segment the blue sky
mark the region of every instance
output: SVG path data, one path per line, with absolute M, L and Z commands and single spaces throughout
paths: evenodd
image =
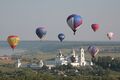
M 58 40 L 58 39 L 57 35 L 62 32 L 66 35 L 65 41 L 71 40 L 72 41 L 109 41 L 106 36 L 107 32 L 109 32 L 111 31 L 115 33 L 114 39 L 111 41 L 120 41 L 120 8 L 120 0 L 0 0 L 0 40 L 6 40 L 8 35 L 16 35 L 20 36 L 21 40 L 38 40 L 40 39 L 36 36 L 35 31 L 37 27 L 45 27 L 47 31 L 47 34 L 45 38 L 47 40 Z M 66 22 L 67 17 L 72 14 L 77 14 L 83 17 L 83 23 L 77 31 L 75 36 L 74 36 L 72 31 L 68 26 Z M 91 28 L 91 24 L 93 23 L 97 23 L 100 25 L 100 29 L 96 32 L 93 32 Z

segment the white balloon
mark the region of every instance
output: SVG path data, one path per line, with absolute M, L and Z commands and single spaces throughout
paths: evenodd
M 113 32 L 108 32 L 107 35 L 108 39 L 111 40 L 113 38 L 114 34 Z

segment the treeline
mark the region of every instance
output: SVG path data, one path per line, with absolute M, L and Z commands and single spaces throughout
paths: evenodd
M 110 73 L 109 74 L 110 74 L 111 70 L 110 72 L 109 71 L 107 71 L 107 73 L 106 72 L 105 74 L 100 76 L 101 75 L 94 75 L 88 74 L 90 75 L 86 74 L 84 74 L 88 71 L 86 70 L 81 70 L 84 71 L 81 75 L 77 75 L 78 74 L 80 73 L 75 73 L 77 74 L 75 75 L 72 74 L 76 74 L 73 72 L 69 72 L 69 75 L 66 76 L 61 74 L 61 75 L 50 73 L 50 71 L 43 72 L 39 71 L 34 71 L 30 69 L 19 69 L 17 70 L 16 70 L 12 72 L 0 72 L 0 80 L 120 80 L 120 77 L 118 76 L 113 76 L 106 74 L 109 73 L 108 72 Z M 94 70 L 93 71 L 94 73 Z
M 94 64 L 102 67 L 102 68 L 107 69 L 108 68 L 112 70 L 119 71 L 120 73 L 120 57 L 114 58 L 113 58 L 110 56 L 106 56 L 102 57 L 98 57 L 97 59 L 95 59 L 94 63 L 96 63 Z

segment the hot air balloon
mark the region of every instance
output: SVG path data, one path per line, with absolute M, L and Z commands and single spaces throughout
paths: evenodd
M 47 32 L 44 27 L 38 27 L 36 30 L 36 32 L 37 36 L 41 39 L 45 36 Z
M 68 26 L 73 30 L 75 36 L 75 33 L 79 27 L 82 23 L 83 21 L 81 17 L 81 16 L 75 14 L 71 14 L 73 15 L 68 16 L 67 21 Z
M 107 35 L 108 39 L 111 40 L 113 38 L 114 34 L 113 32 L 108 32 Z
M 65 35 L 62 33 L 60 33 L 59 35 L 58 33 L 58 37 L 61 42 L 65 39 Z
M 91 55 L 93 59 L 99 51 L 100 50 L 96 47 L 94 46 L 90 46 L 88 47 L 88 51 Z
M 99 24 L 92 24 L 91 27 L 95 33 L 99 28 Z
M 20 38 L 19 37 L 15 35 L 10 35 L 12 36 L 8 36 L 7 40 L 12 49 L 14 50 L 18 44 L 20 40 Z

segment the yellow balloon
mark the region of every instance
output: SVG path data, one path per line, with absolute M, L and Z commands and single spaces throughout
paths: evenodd
M 7 40 L 12 49 L 15 49 L 18 44 L 20 40 L 21 39 L 17 36 L 13 35 L 9 36 L 8 36 Z

